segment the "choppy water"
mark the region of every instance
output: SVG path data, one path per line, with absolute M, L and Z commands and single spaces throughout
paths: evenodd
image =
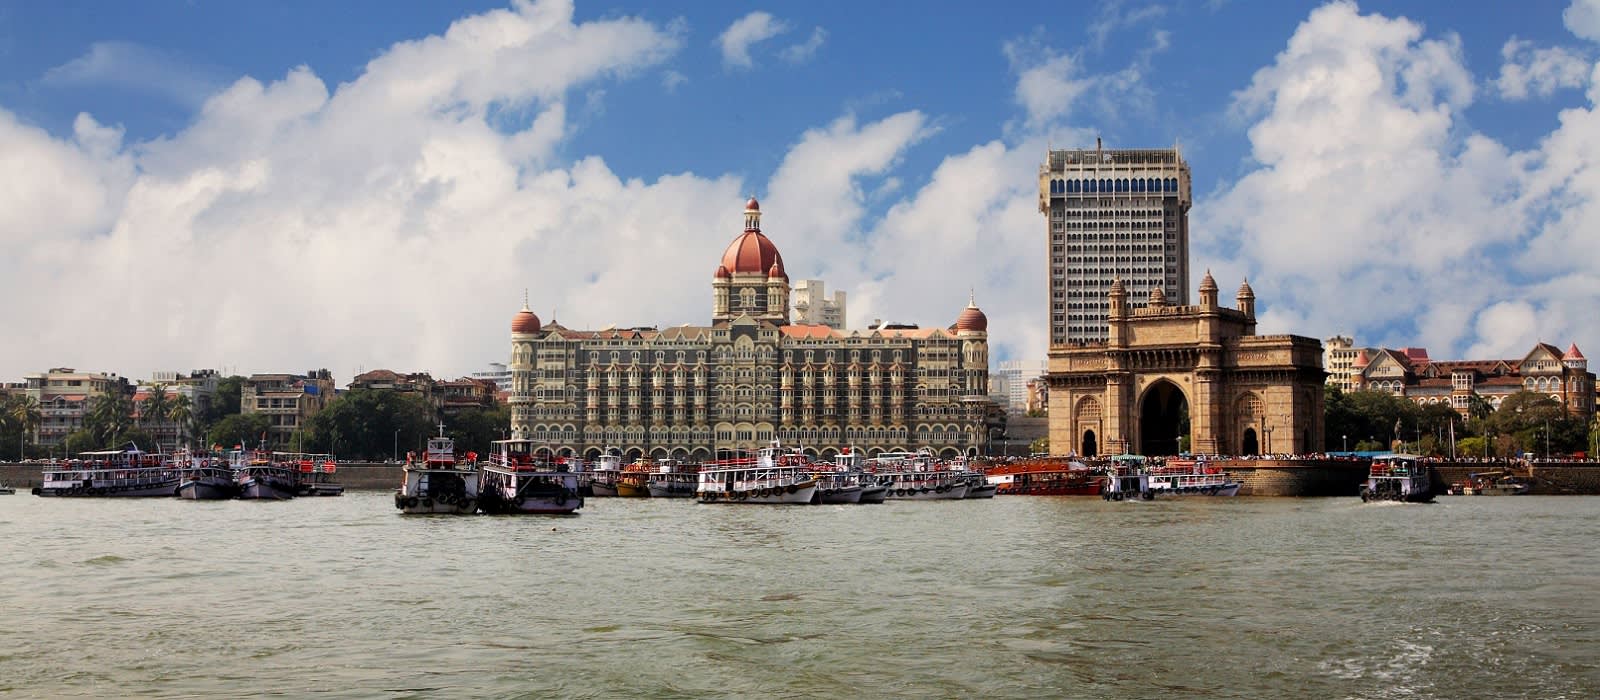
M 1452 498 L 1432 506 L 1364 505 L 1355 499 L 1225 499 L 1109 504 L 1090 498 L 1003 497 L 987 501 L 812 507 L 703 506 L 684 501 L 591 499 L 580 517 L 401 517 L 385 492 L 286 502 L 91 501 L 12 496 L 0 500 L 0 695 L 21 697 L 230 696 L 249 694 L 331 697 L 843 697 L 1600 698 L 1600 556 L 1600 497 Z

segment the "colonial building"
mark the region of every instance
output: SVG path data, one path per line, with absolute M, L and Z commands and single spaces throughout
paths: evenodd
M 192 427 L 192 418 L 210 409 L 215 400 L 221 377 L 217 370 L 205 369 L 183 373 L 175 371 L 156 371 L 148 382 L 139 384 L 133 397 L 134 415 L 139 426 L 150 434 L 162 450 L 170 452 L 176 450 L 194 437 L 189 432 Z M 174 420 L 172 409 L 181 403 L 185 403 L 189 420 Z M 158 393 L 163 396 L 165 407 L 156 407 L 154 398 Z
M 1464 416 L 1470 413 L 1473 396 L 1479 396 L 1496 409 L 1505 398 L 1520 391 L 1530 391 L 1546 395 L 1564 406 L 1568 414 L 1590 420 L 1595 412 L 1596 375 L 1587 369 L 1587 361 L 1574 342 L 1564 353 L 1555 345 L 1540 342 L 1520 358 L 1453 361 L 1435 361 L 1421 348 L 1360 350 L 1354 360 L 1351 380 L 1352 390 L 1382 391 L 1409 399 L 1419 404 L 1447 404 Z
M 127 379 L 116 374 L 79 372 L 71 368 L 54 368 L 47 372 L 25 376 L 25 394 L 38 402 L 42 421 L 34 428 L 32 443 L 45 446 L 57 446 L 70 434 L 82 428 L 87 414 L 92 408 L 92 401 L 100 396 L 111 394 L 132 398 L 135 386 Z
M 449 416 L 470 408 L 485 408 L 494 405 L 498 385 L 491 379 L 483 379 L 472 377 L 462 377 L 455 380 L 435 380 L 427 372 L 400 373 L 385 369 L 376 369 L 357 375 L 347 387 L 351 390 L 385 391 L 416 394 L 442 415 Z
M 1107 296 L 1108 339 L 1103 343 L 1052 346 L 1049 356 L 1049 437 L 1051 452 L 1088 455 L 1130 452 L 1159 456 L 1187 452 L 1211 454 L 1308 453 L 1323 450 L 1324 380 L 1321 343 L 1317 339 L 1291 335 L 1256 336 L 1255 295 L 1247 282 L 1237 290 L 1237 309 L 1219 307 L 1217 285 L 1208 272 L 1199 286 L 1199 305 L 1168 305 L 1162 288 L 1153 287 L 1144 308 L 1131 308 L 1124 284 L 1114 281 Z
M 253 374 L 242 383 L 241 390 L 241 412 L 247 414 L 259 413 L 268 416 L 270 421 L 267 438 L 273 447 L 287 447 L 295 433 L 305 427 L 309 420 L 334 398 L 335 388 L 331 373 L 324 368 L 301 375 L 287 374 Z
M 759 203 L 752 197 L 746 205 L 744 231 L 727 247 L 712 277 L 712 322 L 705 326 L 592 330 L 568 329 L 553 321 L 545 325 L 526 306 L 513 317 L 511 330 L 512 428 L 515 434 L 548 443 L 553 450 L 593 456 L 613 447 L 631 456 L 708 459 L 726 451 L 756 449 L 776 439 L 825 458 L 848 446 L 869 453 L 927 448 L 944 455 L 975 454 L 983 448 L 988 379 L 987 318 L 971 302 L 950 327 L 891 326 L 847 332 L 824 326 L 791 323 L 789 282 L 779 250 L 761 231 Z

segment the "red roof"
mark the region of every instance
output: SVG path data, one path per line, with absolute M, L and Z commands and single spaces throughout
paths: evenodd
M 961 313 L 956 322 L 955 326 L 958 331 L 967 331 L 986 332 L 987 324 L 986 315 L 974 305 L 970 304 Z
M 513 333 L 539 333 L 541 325 L 538 317 L 525 306 L 525 307 L 514 316 L 511 325 L 511 329 Z
M 776 264 L 781 272 L 782 259 L 775 245 L 759 231 L 747 230 L 739 236 L 728 246 L 720 264 L 733 274 L 749 273 L 767 274 Z
M 748 211 L 759 211 L 759 203 L 755 196 L 751 196 L 747 202 L 746 209 Z
M 1586 359 L 1574 342 L 1571 345 L 1563 357 L 1564 360 L 1581 360 Z

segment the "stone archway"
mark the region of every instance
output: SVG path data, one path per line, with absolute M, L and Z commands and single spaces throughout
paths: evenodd
M 1183 442 L 1187 435 L 1189 407 L 1188 401 L 1182 390 L 1170 381 L 1163 379 L 1151 384 L 1146 390 L 1140 403 L 1138 432 L 1140 448 L 1138 453 L 1149 456 L 1177 455 L 1184 450 Z
M 1256 455 L 1260 453 L 1260 448 L 1258 436 L 1254 428 L 1246 428 L 1242 434 L 1240 454 L 1244 456 Z
M 1081 456 L 1086 457 L 1093 457 L 1098 455 L 1098 448 L 1096 435 L 1093 430 L 1086 430 L 1083 435 L 1082 440 L 1082 449 Z

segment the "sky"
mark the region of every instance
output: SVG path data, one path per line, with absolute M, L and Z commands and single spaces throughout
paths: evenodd
M 509 357 L 509 321 L 525 299 L 542 319 L 581 329 L 709 323 L 712 275 L 724 249 L 741 231 L 744 198 L 755 195 L 790 275 L 847 291 L 850 328 L 875 320 L 949 326 L 972 297 L 988 316 L 992 358 L 1038 360 L 1047 354 L 1046 227 L 1037 205 L 1037 171 L 1049 147 L 1180 148 L 1193 173 L 1190 286 L 1209 268 L 1226 293 L 1247 277 L 1257 295 L 1260 334 L 1352 335 L 1359 345 L 1426 347 L 1435 359 L 1519 358 L 1539 341 L 1600 351 L 1600 111 L 1600 1 L 1291 3 L 1244 0 L 959 3 L 515 2 L 44 3 L 0 0 L 0 381 L 60 366 L 147 378 L 152 371 L 216 368 L 239 373 L 332 369 L 338 382 L 376 367 L 458 377 Z

